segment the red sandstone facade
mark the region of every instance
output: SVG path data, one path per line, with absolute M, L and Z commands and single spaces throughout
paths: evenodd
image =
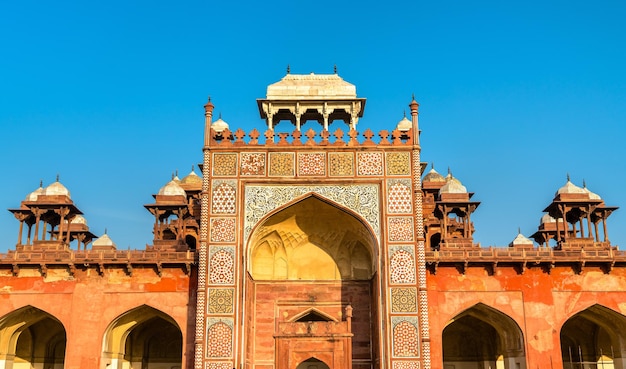
M 268 88 L 266 98 L 256 101 L 267 126 L 263 131 L 231 130 L 224 120 L 213 120 L 213 103 L 205 104 L 205 138 L 200 178 L 193 170 L 188 176 L 168 182 L 145 207 L 154 217 L 154 242 L 143 250 L 119 251 L 108 235 L 94 236 L 66 188 L 57 181 L 28 195 L 12 212 L 19 222 L 18 243 L 0 258 L 0 368 L 284 369 L 369 368 L 417 369 L 522 368 L 626 368 L 626 255 L 609 242 L 606 220 L 614 210 L 597 195 L 567 181 L 546 209 L 533 241 L 519 234 L 508 247 L 485 249 L 474 243 L 471 215 L 479 205 L 458 179 L 431 171 L 423 175 L 426 165 L 421 162 L 417 102 L 410 102 L 410 116 L 388 131 L 356 130 L 366 101 L 356 96 L 356 88 L 335 75 L 288 75 Z M 333 121 L 347 123 L 337 130 Z

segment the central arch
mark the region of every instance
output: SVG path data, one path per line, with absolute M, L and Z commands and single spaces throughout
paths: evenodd
M 320 369 L 338 369 L 351 367 L 352 359 L 365 363 L 374 363 L 378 357 L 376 336 L 380 330 L 379 319 L 370 319 L 378 314 L 379 285 L 377 260 L 378 248 L 376 238 L 366 222 L 348 209 L 316 194 L 310 194 L 275 210 L 256 224 L 247 244 L 246 263 L 246 319 L 248 323 L 245 335 L 246 355 L 249 362 L 276 362 L 276 369 L 297 369 L 303 365 L 316 366 Z M 322 361 L 309 362 L 312 353 L 317 354 L 313 359 Z

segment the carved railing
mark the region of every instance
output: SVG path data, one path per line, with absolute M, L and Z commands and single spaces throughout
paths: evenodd
M 107 251 L 93 250 L 80 251 L 69 250 L 62 251 L 11 251 L 0 255 L 0 264 L 14 264 L 16 263 L 24 265 L 29 264 L 37 265 L 42 264 L 88 264 L 93 263 L 116 264 L 124 264 L 128 263 L 135 264 L 153 264 L 158 262 L 162 264 L 175 263 L 189 263 L 194 264 L 196 261 L 196 253 L 193 251 L 184 251 L 180 252 L 174 251 L 114 250 Z
M 247 133 L 241 129 L 232 132 L 227 129 L 218 133 L 211 128 L 209 146 L 214 147 L 262 146 L 345 146 L 349 147 L 356 146 L 412 146 L 412 129 L 407 131 L 393 130 L 382 130 L 376 135 L 372 130 L 368 129 L 361 134 L 353 128 L 345 132 L 341 128 L 331 132 L 324 130 L 318 132 L 311 129 L 305 132 L 296 130 L 292 132 L 278 132 L 274 130 L 268 130 L 262 135 L 256 128 Z
M 496 262 L 518 262 L 541 263 L 548 262 L 552 263 L 565 262 L 622 262 L 626 263 L 626 251 L 620 251 L 613 249 L 601 249 L 563 250 L 555 250 L 551 248 L 526 249 L 504 248 L 488 247 L 490 248 L 481 248 L 461 250 L 450 250 L 426 251 L 426 261 L 430 263 L 463 262 L 475 263 Z

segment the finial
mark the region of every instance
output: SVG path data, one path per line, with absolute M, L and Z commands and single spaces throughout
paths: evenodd
M 43 181 L 44 180 L 40 179 L 40 188 L 44 187 L 43 186 Z
M 431 169 L 434 170 L 434 162 L 431 162 Z
M 211 98 L 209 94 L 208 98 L 208 102 L 211 102 Z
M 219 115 L 219 119 L 222 119 L 222 115 L 220 111 Z
M 452 175 L 450 167 L 448 167 L 448 175 L 452 176 L 450 175 Z
M 338 73 L 337 69 L 337 65 L 335 63 L 334 68 L 334 74 L 337 74 Z
M 178 169 L 176 169 L 175 174 L 176 177 L 178 177 Z
M 415 96 L 413 92 L 412 94 L 412 100 L 414 101 L 415 100 Z
M 570 175 L 571 174 L 567 173 L 567 181 L 570 182 Z
M 104 229 L 104 233 L 106 236 L 107 232 L 107 228 Z
M 290 66 L 288 63 L 287 68 L 287 74 L 290 74 Z
M 57 172 L 56 178 L 56 182 L 59 182 L 59 178 L 60 178 L 59 174 Z
M 172 172 L 171 179 L 174 180 L 175 176 L 174 172 Z
M 195 167 L 192 163 L 191 169 L 192 173 L 194 171 L 194 167 Z
M 406 118 L 406 110 L 403 111 L 404 118 Z
M 583 188 L 584 188 L 588 187 L 586 186 L 586 182 L 584 178 L 582 184 L 583 182 Z
M 518 226 L 518 234 L 521 234 L 521 227 Z

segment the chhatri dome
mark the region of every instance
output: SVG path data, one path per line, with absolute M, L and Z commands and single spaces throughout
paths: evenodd
M 461 182 L 451 174 L 451 171 L 449 171 L 448 174 L 445 179 L 446 180 L 446 184 L 442 186 L 440 190 L 439 189 L 439 194 L 446 193 L 467 193 L 467 190 L 465 186 L 463 186 Z
M 192 165 L 192 169 L 190 173 L 182 179 L 180 183 L 183 184 L 201 184 L 202 182 L 202 178 L 197 175 L 194 170 L 194 168 Z
M 158 195 L 167 196 L 186 196 L 186 193 L 184 189 L 177 183 L 175 179 L 173 179 L 169 182 L 159 190 Z
M 558 189 L 555 195 L 556 196 L 560 194 L 582 194 L 586 193 L 582 188 L 575 185 L 570 181 L 569 175 L 568 174 L 566 184 L 562 186 L 562 187 Z
M 64 196 L 71 197 L 70 194 L 69 190 L 63 185 L 59 182 L 59 179 L 57 175 L 57 180 L 45 188 L 43 195 L 52 196 L 59 195 Z
M 40 195 L 44 194 L 44 189 L 42 186 L 42 182 L 40 182 L 40 186 L 35 190 L 27 195 L 25 201 L 36 201 L 39 195 Z
M 108 235 L 105 230 L 105 233 L 92 243 L 92 247 L 116 247 L 116 245 Z
M 446 178 L 439 173 L 434 169 L 434 165 L 432 165 L 430 171 L 424 176 L 423 181 L 424 182 L 442 182 L 440 183 L 446 182 Z

